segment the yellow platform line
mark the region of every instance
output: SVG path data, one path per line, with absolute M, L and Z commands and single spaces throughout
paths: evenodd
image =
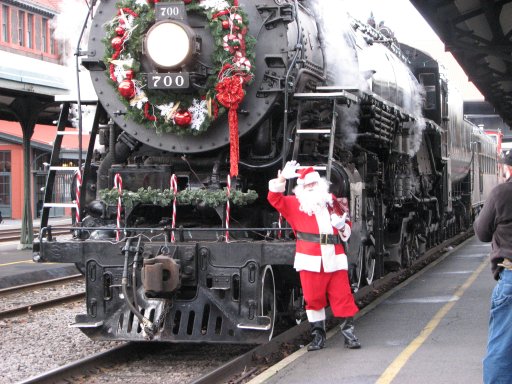
M 386 369 L 376 382 L 376 384 L 390 384 L 410 358 L 427 339 L 437 327 L 441 321 L 453 307 L 457 301 L 451 301 L 444 305 L 434 316 L 415 339 L 404 349 Z M 454 296 L 458 298 L 461 298 L 465 292 L 474 282 L 483 269 L 488 265 L 488 259 L 486 259 L 472 274 L 463 285 L 459 287 Z
M 30 260 L 26 260 L 20 261 L 12 262 L 0 264 L 0 268 L 1 267 L 18 264 L 38 264 L 33 261 L 34 260 L 28 259 Z M 46 262 L 48 263 L 43 263 L 46 264 L 57 264 L 55 263 L 50 263 Z

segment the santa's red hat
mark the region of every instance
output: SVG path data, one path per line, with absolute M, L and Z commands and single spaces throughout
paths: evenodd
M 308 167 L 301 169 L 297 170 L 297 173 L 300 175 L 297 181 L 298 186 L 299 185 L 304 185 L 316 182 L 319 182 L 321 179 L 320 174 L 316 171 L 315 171 L 313 167 Z

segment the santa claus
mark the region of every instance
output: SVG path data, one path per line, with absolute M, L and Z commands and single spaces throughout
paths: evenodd
M 292 227 L 297 240 L 294 267 L 299 273 L 305 301 L 307 317 L 310 323 L 313 339 L 307 351 L 318 350 L 324 347 L 326 338 L 325 323 L 325 308 L 329 303 L 335 317 L 342 318 L 341 330 L 345 340 L 345 346 L 352 349 L 360 348 L 360 343 L 354 333 L 353 317 L 358 311 L 350 287 L 348 275 L 348 263 L 343 244 L 351 235 L 351 223 L 348 217 L 348 207 L 345 199 L 339 200 L 329 192 L 329 182 L 311 167 L 299 169 L 300 165 L 294 161 L 289 161 L 275 179 L 270 180 L 268 198 L 270 204 L 278 210 Z M 297 186 L 293 189 L 294 195 L 285 196 L 286 179 L 297 178 Z

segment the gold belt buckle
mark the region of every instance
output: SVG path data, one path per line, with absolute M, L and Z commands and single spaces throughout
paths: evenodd
M 326 234 L 322 234 L 321 232 L 320 237 L 320 244 L 325 245 L 329 244 L 328 243 L 328 236 L 330 235 Z

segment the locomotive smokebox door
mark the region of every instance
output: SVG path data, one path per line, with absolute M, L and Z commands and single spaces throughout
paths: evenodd
M 180 268 L 174 259 L 166 256 L 159 255 L 152 259 L 145 259 L 143 263 L 142 274 L 142 282 L 147 296 L 152 297 L 166 297 L 176 290 L 180 284 Z

